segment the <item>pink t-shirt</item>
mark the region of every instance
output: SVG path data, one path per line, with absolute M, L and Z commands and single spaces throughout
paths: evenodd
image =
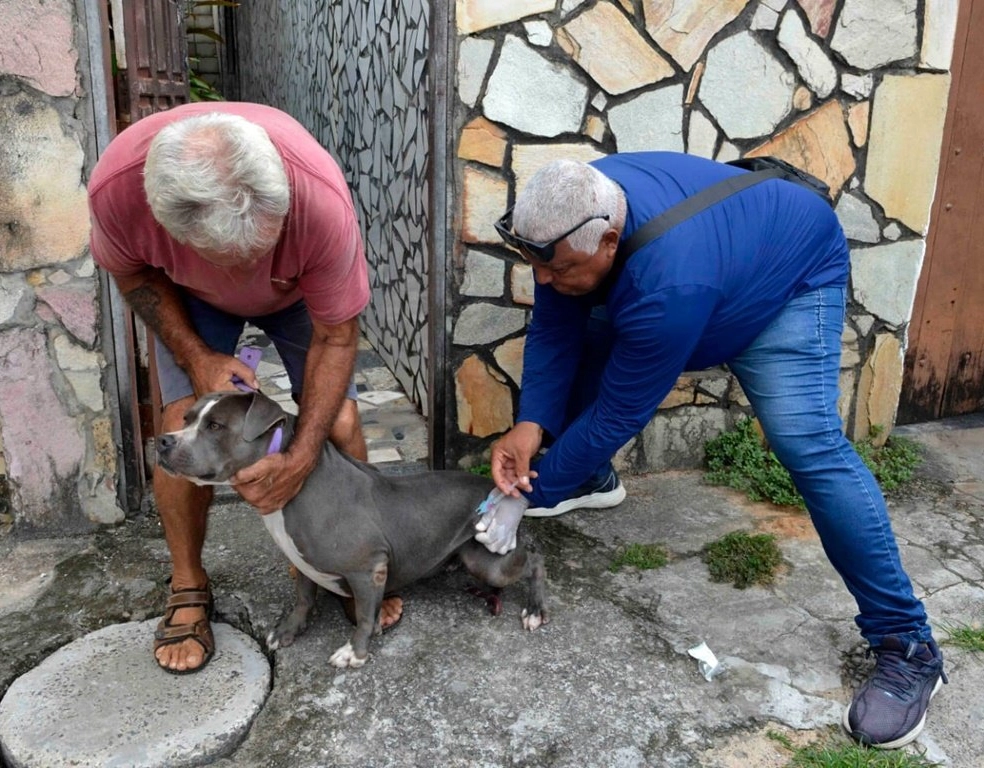
M 188 104 L 141 119 L 115 138 L 97 163 L 88 186 L 91 223 L 90 246 L 95 262 L 112 274 L 131 275 L 148 266 L 162 269 L 174 283 L 214 306 L 237 316 L 260 316 L 282 309 L 303 298 L 312 317 L 325 324 L 337 324 L 357 316 L 369 301 L 366 259 L 349 189 L 336 162 L 298 122 L 280 110 L 256 104 L 223 102 Z M 279 242 L 273 252 L 255 264 L 255 270 L 231 272 L 209 264 L 189 248 L 175 241 L 152 215 L 143 187 L 143 168 L 150 143 L 159 130 L 175 120 L 212 111 L 238 115 L 264 128 L 283 160 L 291 191 L 290 207 Z

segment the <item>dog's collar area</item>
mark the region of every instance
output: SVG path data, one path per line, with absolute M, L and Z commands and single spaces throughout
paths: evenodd
M 283 434 L 283 428 L 279 425 L 275 430 L 267 451 L 267 455 L 269 455 L 280 452 L 282 446 Z

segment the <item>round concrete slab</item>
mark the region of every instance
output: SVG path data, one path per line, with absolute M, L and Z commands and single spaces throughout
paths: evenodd
M 158 619 L 107 626 L 61 648 L 12 684 L 0 704 L 0 748 L 10 768 L 50 768 L 67 765 L 90 767 L 129 766 L 147 768 L 199 765 L 227 753 L 244 738 L 252 721 L 264 703 L 272 682 L 268 661 L 252 638 L 225 624 L 213 623 L 217 651 L 207 668 L 195 674 L 179 676 L 160 671 L 151 653 L 152 634 Z

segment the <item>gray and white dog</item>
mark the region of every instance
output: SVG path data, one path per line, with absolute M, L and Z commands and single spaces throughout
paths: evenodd
M 266 638 L 270 649 L 290 645 L 305 628 L 319 586 L 355 601 L 356 627 L 349 641 L 332 655 L 329 662 L 339 667 L 360 667 L 367 661 L 370 636 L 381 633 L 379 614 L 383 597 L 433 572 L 456 556 L 471 574 L 494 589 L 506 586 L 526 577 L 529 583 L 527 604 L 521 615 L 524 628 L 533 630 L 546 622 L 544 558 L 520 543 L 506 555 L 493 554 L 473 538 L 479 515 L 475 510 L 493 488 L 491 480 L 461 471 L 424 471 L 410 475 L 390 476 L 347 456 L 326 442 L 318 465 L 305 482 L 299 494 L 281 511 L 263 515 L 265 526 L 298 571 L 295 607 Z M 159 436 L 156 441 L 158 464 L 166 471 L 201 484 L 228 484 L 232 476 L 275 450 L 286 449 L 293 433 L 294 418 L 262 393 L 229 391 L 206 394 L 186 413 L 184 429 Z

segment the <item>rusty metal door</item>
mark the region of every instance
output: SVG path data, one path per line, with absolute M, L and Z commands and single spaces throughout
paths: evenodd
M 184 14 L 185 0 L 127 0 L 111 2 L 113 44 L 115 53 L 114 84 L 118 132 L 145 116 L 169 109 L 190 100 Z M 114 320 L 113 332 L 121 341 L 116 344 L 117 356 L 126 355 L 126 361 L 117 359 L 118 376 L 127 380 L 120 382 L 121 399 L 125 392 L 131 402 L 122 404 L 132 423 L 123 435 L 132 435 L 132 445 L 123 446 L 136 468 L 136 473 L 128 473 L 128 482 L 140 487 L 128 489 L 127 498 L 140 500 L 149 484 L 149 473 L 144 450 L 145 441 L 156 434 L 160 419 L 160 398 L 157 386 L 152 340 L 114 287 L 108 296 Z
M 927 242 L 927 253 L 917 289 L 897 420 L 899 424 L 919 422 L 984 410 L 984 97 L 984 1 L 962 0 L 959 12 L 953 58 L 951 91 L 944 132 L 939 176 Z

